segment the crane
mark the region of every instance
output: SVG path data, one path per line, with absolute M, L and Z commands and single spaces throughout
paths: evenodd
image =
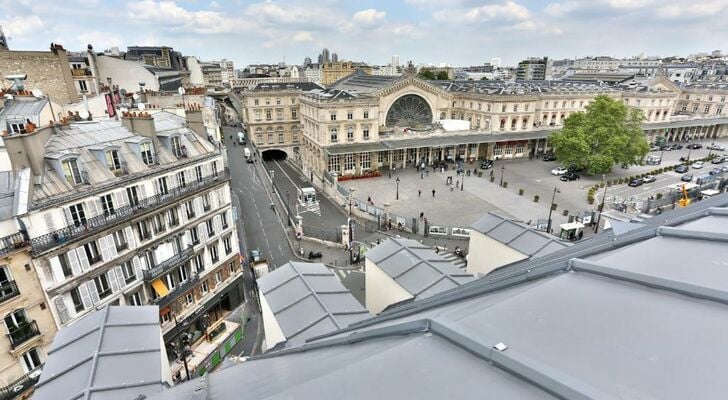
M 681 188 L 681 189 L 683 196 L 678 202 L 678 203 L 680 207 L 686 207 L 690 205 L 691 201 L 688 195 L 688 192 L 684 183 Z

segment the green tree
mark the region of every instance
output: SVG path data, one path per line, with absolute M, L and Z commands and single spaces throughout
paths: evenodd
M 657 136 L 655 139 L 655 145 L 659 147 L 661 147 L 665 145 L 666 143 L 666 138 L 663 136 Z
M 549 140 L 559 161 L 567 166 L 574 166 L 587 169 L 590 173 L 609 173 L 615 164 L 624 165 L 638 165 L 649 150 L 649 145 L 642 131 L 641 126 L 644 117 L 641 110 L 624 105 L 621 101 L 617 101 L 605 95 L 600 95 L 586 108 L 586 112 L 578 112 L 570 115 L 564 122 L 564 127 L 550 136 Z
M 487 77 L 483 76 L 483 78 L 482 76 L 480 80 L 482 81 L 486 81 L 489 80 Z
M 422 78 L 432 80 L 438 79 L 437 78 L 434 73 L 430 70 L 425 70 L 419 73 L 419 74 Z
M 440 71 L 437 75 L 437 80 L 449 80 L 449 77 L 447 72 L 445 71 Z

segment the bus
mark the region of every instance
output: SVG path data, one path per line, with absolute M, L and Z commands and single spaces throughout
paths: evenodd
M 307 205 L 316 203 L 317 199 L 316 198 L 316 193 L 314 188 L 310 187 L 304 187 L 298 189 L 298 202 L 302 205 Z

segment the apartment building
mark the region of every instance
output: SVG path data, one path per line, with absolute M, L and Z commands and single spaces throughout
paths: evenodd
M 679 99 L 676 111 L 681 114 L 686 114 L 706 117 L 724 117 L 728 116 L 728 104 L 726 101 L 728 98 L 728 83 L 697 83 L 682 86 L 682 92 Z
M 223 154 L 200 133 L 201 110 L 186 111 L 187 119 L 168 112 L 124 114 L 120 121 L 75 122 L 42 127 L 31 133 L 6 136 L 4 140 L 15 172 L 19 177 L 19 215 L 30 239 L 32 263 L 57 326 L 68 325 L 89 313 L 110 304 L 131 305 L 155 304 L 160 308 L 160 321 L 165 342 L 169 347 L 183 330 L 194 332 L 214 329 L 228 312 L 243 301 L 242 277 L 237 239 L 231 208 L 229 175 L 224 166 Z

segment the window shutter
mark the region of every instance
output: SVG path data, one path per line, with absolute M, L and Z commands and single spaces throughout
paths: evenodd
M 88 291 L 89 291 L 93 304 L 97 304 L 100 300 L 100 299 L 97 288 L 93 279 L 87 282 Z
M 56 230 L 54 222 L 54 219 L 51 213 L 52 212 L 46 212 L 43 214 L 44 220 L 45 222 L 49 232 Z
M 109 269 L 106 273 L 110 283 L 111 289 L 112 292 L 116 292 L 119 291 L 120 287 L 119 282 L 115 273 L 114 269 Z
M 133 265 L 135 274 L 137 279 L 141 279 L 143 275 L 143 272 L 140 260 L 137 256 L 133 256 L 132 261 Z
M 102 237 L 97 240 L 97 241 L 101 254 L 103 260 L 107 262 L 111 260 L 111 258 L 108 247 L 108 244 L 106 240 L 106 237 Z
M 128 201 L 126 199 L 126 195 L 125 190 L 123 191 L 118 191 L 114 193 L 115 209 L 122 209 L 122 208 L 127 206 L 128 205 Z
M 92 304 L 91 296 L 89 290 L 88 283 L 84 284 L 79 285 L 77 289 L 78 289 L 84 309 L 88 309 L 88 308 L 92 307 L 93 303 Z
M 98 197 L 93 200 L 96 212 L 95 216 L 96 215 L 103 215 L 104 213 L 103 206 L 102 206 L 100 198 L 99 199 Z M 116 206 L 116 204 L 112 199 L 112 206 Z
M 113 236 L 114 235 L 108 235 L 104 238 L 106 239 L 107 246 L 111 260 L 115 259 L 118 255 L 118 254 Z
M 192 241 L 190 231 L 188 230 L 184 232 L 183 243 L 184 248 L 190 247 L 192 245 Z
M 119 283 L 120 288 L 124 288 L 126 285 L 125 279 L 122 268 L 121 266 L 116 266 L 118 267 L 113 268 L 113 270 L 117 277 L 117 279 Z
M 55 283 L 59 283 L 65 280 L 65 276 L 62 269 L 60 260 L 57 255 L 56 257 L 53 257 L 49 260 L 52 273 Z
M 198 225 L 198 233 L 201 243 L 205 243 L 207 240 L 207 231 L 206 224 L 202 223 Z
M 74 249 L 66 253 L 73 275 L 77 275 L 81 274 L 82 270 L 82 266 L 77 256 L 77 252 Z M 88 261 L 85 262 L 88 264 Z M 85 253 L 84 256 L 85 258 Z
M 187 216 L 187 209 L 185 203 L 180 203 L 180 206 L 178 210 L 178 216 L 180 220 L 181 225 L 184 225 L 188 221 Z
M 66 225 L 68 226 L 72 226 L 74 224 L 71 212 L 69 207 L 65 207 L 63 208 L 64 216 L 66 221 Z
M 221 216 L 220 215 L 216 215 L 214 218 L 214 221 L 215 233 L 216 231 L 218 235 L 222 230 Z
M 55 307 L 61 324 L 65 324 L 67 322 L 71 319 L 67 308 L 64 300 L 62 296 L 57 296 L 54 300 Z
M 195 198 L 193 201 L 195 212 L 197 214 L 197 218 L 198 217 L 202 216 L 204 212 L 203 209 L 202 203 L 202 199 L 198 197 L 199 198 Z
M 87 200 L 83 202 L 84 212 L 85 210 L 86 218 L 89 219 L 94 217 L 98 214 L 95 201 L 92 198 L 91 200 Z
M 136 239 L 134 235 L 133 229 L 129 226 L 128 226 L 124 228 L 125 234 L 126 239 L 129 245 L 129 248 L 132 249 L 136 248 Z
M 138 190 L 137 195 L 139 199 L 140 203 L 144 198 L 145 200 L 147 198 L 146 191 L 146 185 L 143 183 L 137 186 Z
M 219 205 L 219 193 L 216 191 L 218 190 L 214 190 L 210 192 L 209 193 L 210 200 L 210 204 L 213 208 L 217 208 Z

